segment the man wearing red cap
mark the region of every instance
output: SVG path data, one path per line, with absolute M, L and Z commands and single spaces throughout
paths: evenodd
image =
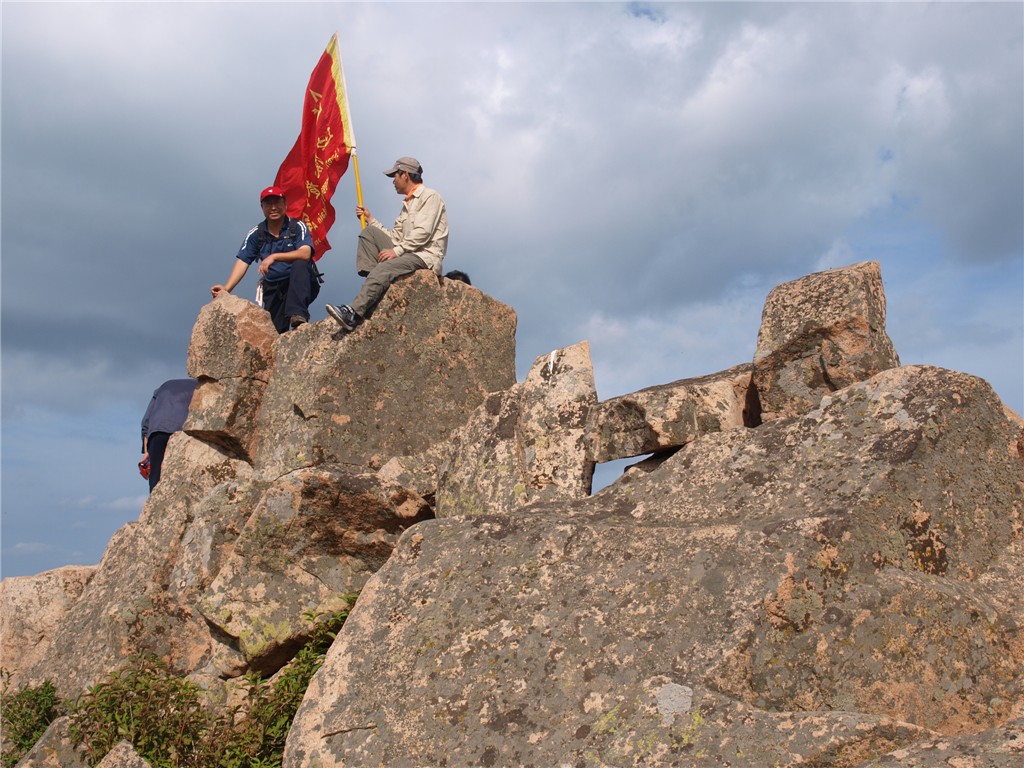
M 313 261 L 313 244 L 308 228 L 303 221 L 287 217 L 285 194 L 280 188 L 272 186 L 261 191 L 260 202 L 266 219 L 248 232 L 237 255 L 237 260 L 226 283 L 212 286 L 211 293 L 214 299 L 223 292 L 230 293 L 242 279 L 253 261 L 258 261 L 263 307 L 270 313 L 278 333 L 284 333 L 309 321 L 309 306 L 319 293 L 320 282 L 318 272 Z
M 384 174 L 392 179 L 396 192 L 404 197 L 403 208 L 390 231 L 364 207 L 356 206 L 356 216 L 365 217 L 367 225 L 360 233 L 356 260 L 357 272 L 366 278 L 356 298 L 349 304 L 338 306 L 326 304 L 327 313 L 348 331 L 354 330 L 373 309 L 394 281 L 419 269 L 430 269 L 440 277 L 448 240 L 448 223 L 445 203 L 437 191 L 424 186 L 422 182 L 422 167 L 414 157 L 401 157 Z

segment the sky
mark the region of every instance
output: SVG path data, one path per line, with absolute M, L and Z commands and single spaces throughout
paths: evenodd
M 191 328 L 213 285 L 226 280 L 244 235 L 261 217 L 258 200 L 298 135 L 305 85 L 333 32 L 339 35 L 365 202 L 385 222 L 402 204 L 381 172 L 404 154 L 420 159 L 426 182 L 446 199 L 451 235 L 444 268 L 466 270 L 477 287 L 517 310 L 517 376 L 522 380 L 535 358 L 561 347 L 589 340 L 599 399 L 722 370 L 752 360 L 764 301 L 772 287 L 814 272 L 867 260 L 880 261 L 888 305 L 888 331 L 903 363 L 936 365 L 980 376 L 1018 413 L 1024 412 L 1024 4 L 1012 3 L 289 3 L 5 2 L 1 3 L 0 160 L 0 575 L 30 575 L 67 564 L 97 564 L 112 533 L 140 514 L 148 486 L 138 474 L 140 417 L 159 383 L 183 376 Z M 324 302 L 343 303 L 354 297 L 355 183 L 351 166 L 333 199 L 339 214 L 321 265 L 328 281 L 311 309 L 313 320 L 325 319 Z M 234 293 L 252 299 L 256 280 L 251 273 Z M 616 468 L 601 467 L 597 484 L 607 481 Z

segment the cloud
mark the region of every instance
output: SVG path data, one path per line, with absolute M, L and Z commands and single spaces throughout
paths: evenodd
M 120 512 L 131 512 L 134 518 L 139 514 L 148 498 L 148 493 L 132 496 L 115 498 L 105 505 L 107 509 Z
M 298 132 L 303 88 L 332 31 L 339 30 L 367 206 L 386 221 L 400 205 L 380 171 L 401 155 L 416 155 L 448 204 L 452 233 L 445 268 L 467 270 L 476 285 L 518 311 L 518 373 L 538 355 L 589 338 L 601 396 L 717 371 L 751 357 L 763 299 L 773 286 L 816 270 L 869 259 L 880 260 L 890 306 L 890 333 L 904 358 L 978 371 L 1021 411 L 1024 232 L 1024 75 L 1021 71 L 1023 10 L 1019 4 L 800 3 L 320 4 L 285 5 L 281 4 L 63 4 L 59 16 L 46 3 L 4 5 L 2 120 L 2 352 L 5 534 L 32 518 L 51 522 L 65 500 L 95 495 L 94 513 L 112 527 L 135 514 L 137 423 L 155 386 L 182 375 L 191 327 L 213 284 L 225 279 L 243 235 L 260 217 L 256 193 L 270 181 Z M 352 269 L 355 192 L 350 170 L 335 197 L 334 249 L 320 263 L 328 277 L 312 319 L 323 318 L 322 303 L 350 300 L 360 284 Z M 416 28 L 417 44 L 405 52 L 389 42 L 398 28 Z M 46 466 L 56 454 L 69 469 L 55 478 Z M 251 298 L 255 281 L 250 275 L 236 292 Z
M 23 555 L 36 555 L 51 552 L 53 547 L 45 542 L 18 542 L 13 545 L 13 550 L 16 554 Z

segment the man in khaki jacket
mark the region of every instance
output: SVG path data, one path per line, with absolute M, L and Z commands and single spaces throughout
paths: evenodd
M 350 304 L 338 306 L 326 304 L 327 313 L 349 331 L 354 330 L 374 308 L 394 281 L 419 269 L 431 269 L 440 277 L 448 239 L 448 224 L 445 203 L 437 191 L 423 186 L 422 167 L 414 157 L 401 157 L 384 173 L 392 179 L 396 192 L 404 197 L 403 208 L 390 231 L 378 221 L 366 207 L 356 206 L 356 216 L 364 217 L 367 224 L 360 232 L 356 260 L 357 273 L 366 278 L 360 291 Z

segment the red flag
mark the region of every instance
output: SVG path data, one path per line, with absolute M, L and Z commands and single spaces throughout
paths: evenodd
M 350 155 L 355 158 L 355 141 L 349 116 L 344 76 L 338 45 L 337 34 L 334 34 L 311 75 L 306 92 L 300 133 L 292 149 L 280 167 L 274 183 L 283 189 L 288 202 L 287 215 L 301 219 L 309 226 L 317 261 L 330 247 L 327 235 L 335 219 L 335 212 L 330 200 L 342 175 L 347 171 Z

